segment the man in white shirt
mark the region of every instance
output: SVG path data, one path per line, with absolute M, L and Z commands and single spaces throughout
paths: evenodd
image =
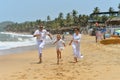
M 43 26 L 41 25 L 40 25 L 38 30 L 35 31 L 33 35 L 33 37 L 36 37 L 37 42 L 38 46 L 39 58 L 39 62 L 37 63 L 41 63 L 42 61 L 42 49 L 43 49 L 45 45 L 45 41 L 47 34 L 51 39 L 52 40 L 51 34 L 44 29 L 43 30 Z

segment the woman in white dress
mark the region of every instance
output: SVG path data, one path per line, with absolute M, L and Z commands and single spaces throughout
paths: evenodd
M 77 58 L 82 58 L 83 57 L 80 52 L 80 43 L 81 35 L 79 31 L 79 28 L 75 28 L 74 31 L 73 37 L 69 44 L 70 46 L 72 43 L 73 53 L 74 57 L 74 61 L 77 62 Z

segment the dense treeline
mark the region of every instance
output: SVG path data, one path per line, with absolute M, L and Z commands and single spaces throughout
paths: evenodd
M 50 30 L 55 29 L 59 29 L 63 27 L 69 27 L 73 26 L 84 27 L 88 25 L 88 21 L 89 19 L 90 21 L 91 17 L 90 15 L 78 14 L 78 11 L 74 10 L 71 11 L 73 12 L 67 13 L 68 14 L 64 16 L 64 15 L 61 11 L 58 16 L 58 17 L 52 20 L 51 19 L 49 15 L 46 17 L 47 21 L 43 21 L 40 19 L 39 19 L 35 21 L 29 22 L 19 23 L 15 23 L 11 25 L 7 25 L 6 29 L 5 27 L 6 31 L 21 32 L 28 32 L 32 33 L 37 27 L 37 25 L 42 24 L 47 27 L 45 28 Z M 101 22 L 105 22 L 108 18 L 116 16 L 115 14 L 111 14 L 107 15 L 96 15 L 92 16 L 92 19 L 96 20 Z M 100 11 L 100 10 L 97 6 L 95 9 L 94 7 L 93 13 L 99 13 Z M 114 10 L 111 6 L 109 9 L 109 12 L 114 12 Z M 118 9 L 120 10 L 120 5 L 119 3 Z

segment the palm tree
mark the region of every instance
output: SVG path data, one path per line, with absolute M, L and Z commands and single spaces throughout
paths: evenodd
M 76 16 L 78 12 L 75 10 L 74 11 L 73 9 L 72 14 L 74 18 Z
M 104 16 L 101 16 L 101 22 L 103 22 L 107 21 L 108 17 L 106 15 L 102 15 Z
M 81 13 L 78 17 L 78 21 L 80 26 L 81 26 L 82 20 L 82 16 Z
M 58 17 L 59 19 L 63 19 L 63 14 L 64 13 L 60 12 Z
M 50 21 L 51 19 L 49 15 L 47 17 L 47 21 L 45 22 L 45 26 L 48 28 L 50 28 L 51 24 L 50 26 Z
M 36 25 L 40 25 L 42 22 L 40 19 L 38 20 L 36 20 Z
M 97 7 L 95 7 L 93 11 L 93 13 L 98 13 L 100 12 L 100 9 Z M 98 14 L 97 14 L 92 17 L 97 20 L 98 20 L 99 17 Z
M 61 13 L 63 12 L 59 13 L 58 20 L 60 24 L 60 27 L 63 27 L 64 25 L 63 17 L 63 13 Z
M 120 16 L 120 2 L 118 6 L 119 11 L 118 16 Z
M 72 22 L 72 18 L 69 12 L 66 17 L 66 22 L 67 26 L 69 26 L 73 23 L 70 22 Z
M 120 4 L 119 2 L 118 8 L 120 11 Z
M 111 13 L 115 11 L 114 10 L 111 6 L 109 9 L 110 15 L 108 16 L 113 16 L 115 14 Z
M 84 15 L 80 15 L 82 16 L 78 16 L 82 19 L 80 20 L 81 24 L 80 25 L 85 27 L 86 25 L 87 27 L 88 17 L 89 16 Z
M 93 11 L 93 13 L 99 13 L 100 11 L 101 10 L 97 7 L 95 7 Z
M 47 21 L 50 21 L 51 19 L 49 15 L 47 17 Z
M 79 13 L 75 10 L 73 10 L 72 13 L 74 24 L 72 25 L 77 25 L 78 24 L 78 20 L 77 13 Z
M 54 18 L 56 19 L 53 21 L 53 26 L 51 27 L 55 28 L 55 29 L 60 27 L 59 19 L 58 18 Z

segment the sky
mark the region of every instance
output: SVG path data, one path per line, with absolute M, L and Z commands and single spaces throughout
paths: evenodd
M 21 22 L 30 21 L 35 21 L 39 19 L 44 20 L 46 20 L 48 15 L 49 15 L 51 19 L 53 19 L 57 17 L 58 17 L 58 16 L 61 11 L 64 15 L 65 18 L 66 14 L 72 12 L 73 9 L 79 12 L 77 13 L 79 14 L 83 14 L 90 15 L 93 11 L 95 7 L 99 7 L 99 8 L 101 12 L 106 11 L 110 10 L 109 9 L 109 7 L 111 7 L 116 11 L 118 11 L 118 6 L 120 2 L 120 0 L 0 0 L 0 22 L 7 21 L 11 21 L 21 23 Z

